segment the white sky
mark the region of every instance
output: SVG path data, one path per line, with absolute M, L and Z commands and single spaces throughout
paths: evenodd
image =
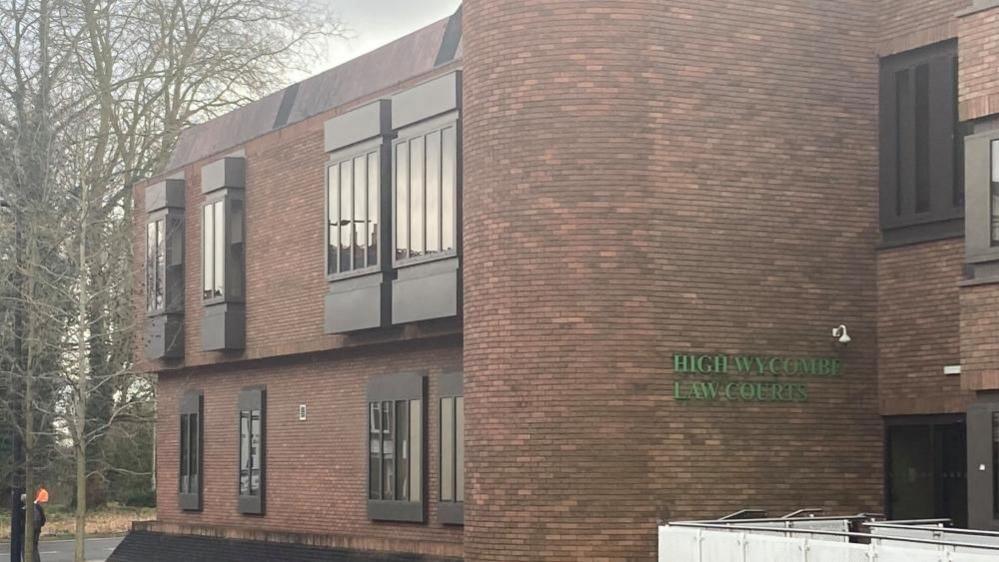
M 351 39 L 335 40 L 329 49 L 327 60 L 319 64 L 314 70 L 317 73 L 359 56 L 440 19 L 447 17 L 454 13 L 460 4 L 460 0 L 328 0 L 344 24 L 350 31 Z

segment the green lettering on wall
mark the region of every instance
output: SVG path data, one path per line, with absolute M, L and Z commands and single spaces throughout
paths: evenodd
M 830 357 L 804 357 L 761 355 L 734 355 L 702 353 L 678 353 L 673 355 L 673 370 L 675 374 L 689 375 L 688 382 L 674 381 L 673 396 L 676 401 L 773 402 L 807 402 L 810 392 L 807 384 L 786 384 L 779 382 L 780 378 L 794 377 L 800 381 L 805 377 L 824 378 L 837 377 L 842 374 L 843 366 L 841 359 Z M 775 377 L 769 381 L 730 380 L 731 375 Z

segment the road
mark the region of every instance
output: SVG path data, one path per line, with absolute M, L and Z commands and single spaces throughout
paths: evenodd
M 42 562 L 73 562 L 74 556 L 74 542 L 70 540 L 58 540 L 54 541 L 42 541 L 38 547 Z M 121 542 L 122 537 L 112 537 L 110 538 L 94 538 L 86 540 L 86 553 L 88 562 L 104 562 L 117 545 Z M 10 562 L 10 544 L 0 544 L 0 562 Z

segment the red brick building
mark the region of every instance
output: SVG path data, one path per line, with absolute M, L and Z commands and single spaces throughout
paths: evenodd
M 138 528 L 111 559 L 351 559 L 580 560 L 654 560 L 658 521 L 717 516 L 749 507 L 780 514 L 808 506 L 832 513 L 883 512 L 895 518 L 944 517 L 977 528 L 999 528 L 999 149 L 999 3 L 994 0 L 689 1 L 468 0 L 455 16 L 185 133 L 165 173 L 135 187 L 136 315 L 145 327 L 137 344 L 139 365 L 159 375 L 158 521 Z

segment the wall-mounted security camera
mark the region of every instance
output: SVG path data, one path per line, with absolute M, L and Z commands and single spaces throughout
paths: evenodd
M 840 344 L 845 345 L 849 344 L 853 339 L 848 335 L 846 325 L 840 325 L 832 330 L 832 335 Z

